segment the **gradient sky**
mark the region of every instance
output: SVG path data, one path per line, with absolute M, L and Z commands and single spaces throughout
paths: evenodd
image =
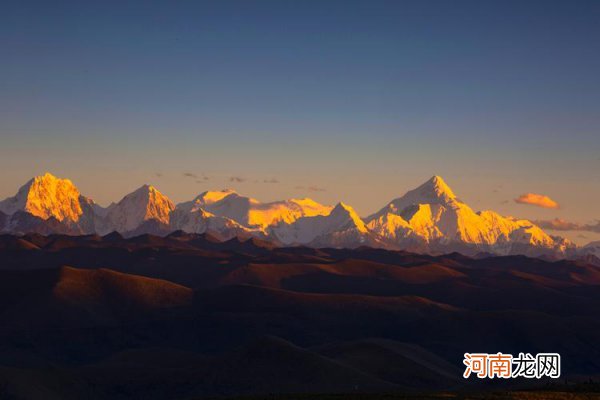
M 329 204 L 343 199 L 364 216 L 436 174 L 442 176 L 458 195 L 475 209 L 493 209 L 505 214 L 534 219 L 562 218 L 579 223 L 592 223 L 600 217 L 600 1 L 229 1 L 5 2 L 0 17 L 0 199 L 11 195 L 31 177 L 47 171 L 73 180 L 83 192 L 105 206 L 146 182 L 154 185 L 177 202 L 190 199 L 203 190 L 229 187 L 262 200 L 308 196 Z M 561 209 L 544 209 L 515 203 L 513 199 L 526 192 L 545 194 L 561 204 Z M 588 232 L 570 232 L 565 235 L 582 243 L 600 237 Z

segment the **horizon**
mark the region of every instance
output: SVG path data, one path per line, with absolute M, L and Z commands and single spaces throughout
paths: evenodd
M 152 184 L 178 203 L 206 190 L 229 187 L 264 202 L 306 196 L 330 205 L 343 200 L 366 216 L 382 207 L 381 201 L 398 197 L 436 173 L 444 176 L 472 208 L 551 224 L 558 218 L 557 228 L 574 227 L 573 231 L 549 230 L 579 243 L 599 240 L 600 196 L 600 134 L 600 76 L 598 2 L 516 1 L 483 4 L 475 1 L 446 2 L 336 1 L 320 4 L 279 1 L 151 4 L 136 1 L 89 4 L 32 1 L 8 4 L 0 18 L 0 49 L 6 56 L 0 68 L 0 140 L 0 199 L 14 195 L 14 189 L 43 169 L 74 180 L 82 192 L 104 205 L 132 191 L 141 182 Z

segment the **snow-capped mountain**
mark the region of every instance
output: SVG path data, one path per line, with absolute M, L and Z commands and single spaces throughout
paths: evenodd
M 263 230 L 280 222 L 292 223 L 299 218 L 306 216 L 327 215 L 331 211 L 331 207 L 322 205 L 308 198 L 263 203 L 255 199 L 239 195 L 235 191 L 227 189 L 222 191 L 208 191 L 201 194 L 190 202 L 179 204 L 178 208 L 184 210 L 202 209 L 213 215 L 234 221 L 247 228 Z
M 96 206 L 92 200 L 82 195 L 72 182 L 67 179 L 60 179 L 46 172 L 45 175 L 33 178 L 20 188 L 15 196 L 6 199 L 0 203 L 0 211 L 7 215 L 3 230 L 9 230 L 15 232 L 28 232 L 32 231 L 44 233 L 51 233 L 58 230 L 62 233 L 82 234 L 95 232 L 97 219 L 94 210 Z
M 287 245 L 299 244 L 308 245 L 320 243 L 322 246 L 343 247 L 355 247 L 366 243 L 370 233 L 362 220 L 354 210 L 349 206 L 343 203 L 338 203 L 327 215 L 305 216 L 299 218 L 291 223 L 282 221 L 271 228 L 271 234 L 281 242 Z
M 217 216 L 208 212 L 201 208 L 186 212 L 177 208 L 171 215 L 171 226 L 172 230 L 180 230 L 189 233 L 204 233 L 208 232 L 218 237 L 223 240 L 227 240 L 237 236 L 247 236 L 252 235 L 257 236 L 261 236 L 261 231 L 256 229 L 250 229 L 243 226 L 231 219 L 225 217 Z
M 233 192 L 228 190 L 219 192 L 205 192 L 192 201 L 179 204 L 170 216 L 170 225 L 173 230 L 180 230 L 190 233 L 201 233 L 210 232 L 225 240 L 230 239 L 236 236 L 255 233 L 258 234 L 258 230 L 245 227 L 234 220 L 227 217 L 215 215 L 205 209 L 207 207 L 221 200 Z
M 127 195 L 117 203 L 110 206 L 107 210 L 105 216 L 105 220 L 104 233 L 115 231 L 123 233 L 159 233 L 163 230 L 167 231 L 170 224 L 170 213 L 175 210 L 175 205 L 170 199 L 161 193 L 155 187 L 148 185 L 143 185 L 142 187 Z M 143 225 L 147 229 L 140 229 Z
M 30 180 L 15 196 L 0 202 L 0 231 L 14 233 L 28 232 L 82 234 L 91 233 L 106 234 L 116 231 L 126 236 L 132 236 L 143 233 L 164 234 L 179 230 L 194 233 L 210 232 L 225 240 L 237 236 L 265 238 L 284 245 L 303 245 L 315 247 L 348 247 L 369 246 L 436 254 L 456 251 L 469 255 L 488 253 L 501 255 L 520 254 L 535 256 L 568 257 L 584 254 L 566 239 L 550 236 L 530 221 L 502 216 L 492 211 L 475 212 L 458 198 L 442 178 L 435 176 L 421 186 L 390 202 L 378 212 L 363 220 L 348 204 L 340 203 L 333 207 L 320 204 L 310 199 L 294 199 L 264 203 L 230 190 L 204 192 L 191 201 L 176 205 L 153 186 L 145 185 L 127 195 L 119 202 L 103 208 L 81 194 L 71 181 L 47 174 Z M 598 246 L 589 245 L 585 254 L 594 254 Z
M 516 254 L 540 255 L 547 254 L 566 254 L 571 243 L 550 237 L 541 229 L 528 220 L 521 220 L 510 217 L 504 217 L 492 211 L 475 212 L 467 205 L 458 199 L 441 177 L 435 176 L 424 184 L 387 204 L 384 208 L 366 219 L 367 228 L 400 248 L 421 252 L 440 252 L 457 251 L 468 254 L 476 254 L 480 252 L 488 252 L 501 255 Z

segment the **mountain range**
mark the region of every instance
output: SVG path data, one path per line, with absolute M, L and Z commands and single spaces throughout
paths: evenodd
M 587 246 L 580 249 L 564 238 L 549 235 L 531 221 L 502 216 L 493 211 L 477 212 L 459 199 L 441 177 L 435 176 L 417 188 L 391 201 L 376 213 L 362 219 L 351 206 L 341 202 L 334 206 L 323 205 L 309 198 L 264 203 L 231 190 L 209 191 L 202 193 L 192 200 L 177 205 L 153 186 L 145 185 L 105 208 L 83 195 L 71 181 L 46 174 L 32 179 L 19 189 L 16 195 L 0 202 L 0 232 L 15 234 L 31 233 L 81 235 L 92 234 L 105 235 L 116 231 L 127 238 L 148 233 L 163 236 L 176 231 L 191 233 L 208 233 L 221 241 L 237 237 L 253 237 L 267 240 L 278 246 L 303 246 L 319 248 L 354 248 L 365 246 L 432 254 L 457 252 L 472 256 L 480 254 L 503 255 L 525 255 L 555 259 L 585 256 L 598 258 L 598 246 Z

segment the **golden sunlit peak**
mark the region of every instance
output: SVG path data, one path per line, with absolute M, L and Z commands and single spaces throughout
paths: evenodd
M 331 215 L 336 214 L 340 214 L 349 215 L 352 217 L 356 216 L 356 218 L 359 218 L 357 214 L 354 209 L 350 206 L 342 202 L 338 202 L 331 212 Z
M 334 208 L 331 212 L 330 217 L 339 217 L 343 216 L 344 218 L 348 218 L 354 223 L 355 227 L 359 232 L 366 233 L 367 229 L 365 224 L 363 220 L 359 217 L 355 210 L 350 206 L 340 201 Z
M 343 202 L 338 202 L 335 208 L 341 208 L 345 210 L 350 211 L 352 210 L 352 207 L 348 205 Z
M 73 183 L 68 179 L 62 179 L 57 177 L 51 173 L 46 171 L 43 175 L 37 176 L 33 178 L 34 181 L 39 182 L 53 182 L 60 181 L 64 182 Z
M 310 198 L 306 197 L 305 198 L 297 199 L 290 199 L 290 201 L 300 205 L 320 206 L 321 206 L 321 204 Z
M 148 184 L 144 184 L 136 191 L 139 191 L 153 193 L 161 193 L 157 188 L 152 185 Z
M 110 207 L 106 216 L 107 220 L 118 232 L 128 232 L 133 230 L 139 226 L 142 222 L 150 220 L 155 220 L 166 225 L 169 223 L 170 213 L 176 208 L 170 199 L 164 195 L 154 187 L 147 184 L 145 184 L 133 192 L 127 195 L 115 205 Z
M 41 177 L 43 178 L 58 179 L 58 178 L 51 173 L 49 172 L 45 172 Z
M 445 197 L 449 199 L 455 199 L 456 197 L 452 190 L 446 183 L 441 176 L 435 175 L 423 185 L 419 188 L 429 191 L 437 197 Z
M 235 190 L 227 188 L 228 189 L 223 189 L 219 191 L 206 191 L 199 195 L 194 201 L 207 205 L 215 203 L 233 194 L 238 194 Z
M 59 221 L 77 222 L 82 213 L 79 191 L 70 180 L 58 178 L 48 172 L 43 175 L 35 177 L 19 190 L 16 196 L 5 201 L 6 204 L 5 209 L 12 213 L 18 210 L 22 210 L 45 220 L 53 216 Z
M 122 203 L 125 199 L 132 198 L 162 198 L 167 199 L 167 197 L 160 192 L 157 188 L 149 184 L 145 184 L 133 192 L 125 196 L 121 201 Z
M 42 175 L 34 177 L 30 182 L 41 187 L 49 188 L 57 186 L 63 186 L 73 191 L 77 191 L 77 190 L 72 181 L 68 179 L 59 178 L 52 174 L 47 172 Z

